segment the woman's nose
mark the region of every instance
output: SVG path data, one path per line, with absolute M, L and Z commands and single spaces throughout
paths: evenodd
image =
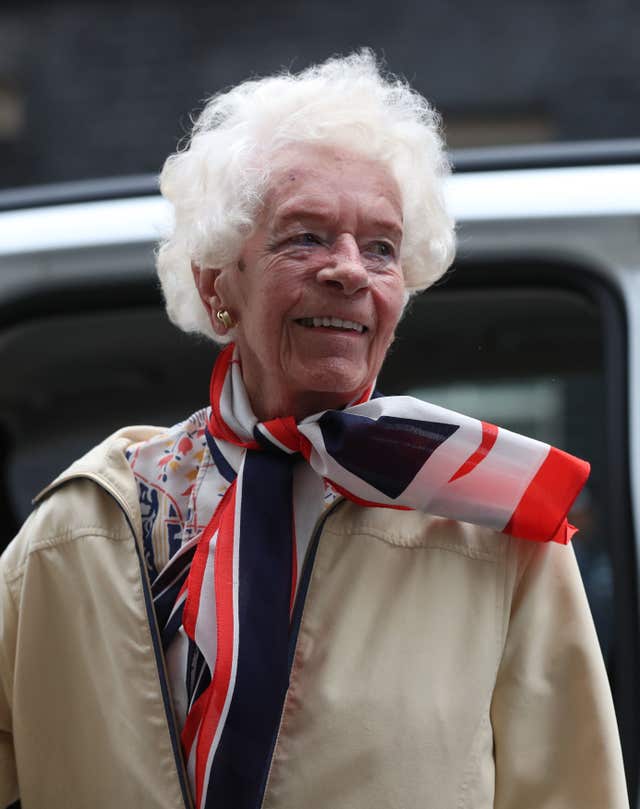
M 331 252 L 331 257 L 322 269 L 317 273 L 317 278 L 320 283 L 327 284 L 339 288 L 347 295 L 352 295 L 369 286 L 369 274 L 364 264 L 363 259 L 356 241 L 352 236 L 344 236 L 336 241 Z

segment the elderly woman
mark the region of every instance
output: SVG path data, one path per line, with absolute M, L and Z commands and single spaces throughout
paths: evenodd
M 199 117 L 187 148 L 167 160 L 160 183 L 175 212 L 175 230 L 159 251 L 158 266 L 170 316 L 180 326 L 227 344 L 212 369 L 210 406 L 170 429 L 125 428 L 69 469 L 42 494 L 36 510 L 3 558 L 0 676 L 0 797 L 6 806 L 20 797 L 23 807 L 167 807 L 296 809 L 398 807 L 617 809 L 627 805 L 618 740 L 607 681 L 571 547 L 566 512 L 586 478 L 587 464 L 537 442 L 410 398 L 374 396 L 374 384 L 409 296 L 439 278 L 453 258 L 453 225 L 443 205 L 442 181 L 447 169 L 435 113 L 406 83 L 381 76 L 371 53 L 363 52 L 304 71 L 248 82 L 212 99 Z

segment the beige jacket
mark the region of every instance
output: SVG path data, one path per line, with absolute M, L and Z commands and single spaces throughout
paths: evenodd
M 627 806 L 619 745 L 608 684 L 572 549 L 517 541 L 486 530 L 417 513 L 363 508 L 341 501 L 322 527 L 300 628 L 289 689 L 263 804 L 264 809 L 590 809 L 622 809 Z M 40 502 L 0 564 L 0 807 L 20 797 L 23 809 L 177 809 L 190 803 L 140 547 L 141 520 L 135 484 L 123 451 L 129 442 L 153 435 L 152 428 L 131 428 L 117 434 L 69 469 L 40 496 Z

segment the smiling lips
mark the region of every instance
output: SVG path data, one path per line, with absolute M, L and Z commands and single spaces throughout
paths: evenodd
M 296 319 L 297 323 L 308 328 L 327 327 L 337 329 L 362 333 L 366 331 L 367 327 L 354 321 L 333 317 L 307 317 Z

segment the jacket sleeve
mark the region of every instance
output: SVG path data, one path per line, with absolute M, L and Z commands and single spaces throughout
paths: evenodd
M 515 558 L 506 585 L 511 606 L 504 649 L 491 708 L 494 736 L 495 774 L 495 809 L 628 809 L 628 802 L 618 733 L 608 681 L 587 601 L 572 547 L 513 540 L 510 549 Z
M 12 805 L 18 798 L 17 778 L 13 742 L 11 707 L 11 696 L 13 688 L 13 663 L 15 652 L 17 628 L 17 613 L 11 592 L 6 582 L 3 559 L 0 559 L 0 805 L 1 809 Z

